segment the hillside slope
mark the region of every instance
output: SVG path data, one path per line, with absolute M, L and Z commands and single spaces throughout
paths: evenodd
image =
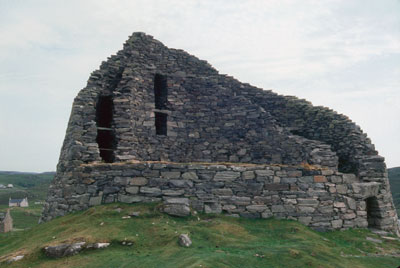
M 25 231 L 0 234 L 0 262 L 17 255 L 26 255 L 23 260 L 9 264 L 3 264 L 4 267 L 171 267 L 326 267 L 397 267 L 400 262 L 400 245 L 399 241 L 383 239 L 367 230 L 353 230 L 322 233 L 316 232 L 294 221 L 270 219 L 266 220 L 254 220 L 224 216 L 202 215 L 185 218 L 174 218 L 158 212 L 157 204 L 144 205 L 110 204 L 91 208 L 86 211 L 71 214 L 34 227 Z M 109 248 L 94 250 L 89 250 L 74 256 L 60 259 L 51 259 L 45 256 L 41 249 L 48 245 L 55 245 L 72 241 L 101 242 L 112 242 Z M 189 248 L 183 248 L 178 245 L 178 236 L 182 233 L 188 233 L 194 244 Z M 123 219 L 123 217 L 135 211 L 141 214 L 137 217 Z M 133 246 L 123 246 L 122 241 L 133 241 Z M 371 238 L 380 239 L 372 243 Z
M 388 169 L 389 183 L 390 181 L 391 190 L 393 198 L 394 204 L 396 207 L 398 214 L 400 213 L 400 167 L 394 167 L 396 168 L 392 168 Z

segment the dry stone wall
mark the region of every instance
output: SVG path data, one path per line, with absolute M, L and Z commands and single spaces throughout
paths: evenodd
M 190 212 L 189 208 L 198 212 L 211 213 L 225 213 L 229 215 L 251 218 L 268 218 L 295 219 L 315 229 L 322 230 L 341 229 L 372 226 L 390 230 L 396 220 L 396 214 L 384 219 L 375 206 L 379 205 L 376 197 L 382 185 L 376 182 L 363 183 L 353 174 L 346 174 L 328 169 L 308 169 L 298 166 L 242 165 L 163 163 L 143 163 L 105 164 L 83 165 L 74 171 L 74 181 L 68 175 L 63 184 L 57 186 L 58 191 L 46 205 L 53 213 L 43 220 L 48 220 L 56 216 L 61 216 L 68 212 L 85 209 L 91 206 L 119 201 L 125 203 L 150 202 L 164 202 L 166 211 L 173 213 Z
M 369 226 L 397 232 L 398 227 L 384 161 L 361 129 L 346 117 L 324 107 L 314 107 L 309 102 L 263 90 L 221 74 L 207 63 L 181 50 L 170 49 L 147 34 L 134 33 L 119 52 L 102 63 L 99 69 L 92 73 L 85 88 L 80 91 L 74 101 L 57 169 L 42 216 L 45 221 L 72 211 L 86 209 L 89 205 L 119 201 L 125 202 L 166 200 L 176 194 L 179 202 L 188 203 L 195 210 L 208 212 L 224 212 L 240 216 L 296 218 L 315 228 L 325 229 Z M 231 166 L 206 165 L 202 166 L 179 164 L 188 162 L 230 162 Z M 146 164 L 142 161 L 156 161 L 177 162 L 163 167 L 158 164 Z M 302 165 L 320 168 L 312 171 L 286 167 Z M 142 178 L 146 185 L 129 184 L 133 178 Z M 239 163 L 251 163 L 259 166 L 245 167 Z M 143 163 L 139 165 L 131 164 L 132 159 Z M 184 182 L 182 187 L 175 185 L 176 181 Z M 171 202 L 171 208 L 180 206 Z

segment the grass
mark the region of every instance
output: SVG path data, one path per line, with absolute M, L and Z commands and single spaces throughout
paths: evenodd
M 5 266 L 10 267 L 165 267 L 307 267 L 364 267 L 398 267 L 400 259 L 383 254 L 400 254 L 400 242 L 387 240 L 382 243 L 374 243 L 366 240 L 366 236 L 378 238 L 369 231 L 359 229 L 321 233 L 312 230 L 294 221 L 269 219 L 265 220 L 255 220 L 218 215 L 202 215 L 185 218 L 175 218 L 158 212 L 157 204 L 110 204 L 91 208 L 85 211 L 74 213 L 34 227 L 24 231 L 0 234 L 0 261 L 18 254 L 24 254 L 25 258 L 21 261 Z M 53 245 L 73 241 L 102 242 L 111 242 L 111 246 L 105 249 L 87 251 L 75 256 L 59 259 L 49 259 L 40 250 L 47 245 Z M 178 245 L 178 236 L 182 233 L 188 233 L 194 244 L 189 248 L 183 248 Z M 121 218 L 133 211 L 140 211 L 140 216 L 128 219 Z M 120 244 L 125 240 L 134 241 L 133 246 L 124 246 Z M 120 213 L 116 208 L 122 208 Z

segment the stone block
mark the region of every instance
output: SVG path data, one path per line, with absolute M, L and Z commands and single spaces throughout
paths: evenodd
M 315 207 L 305 206 L 297 206 L 297 210 L 301 213 L 313 213 L 315 211 Z
M 381 186 L 381 183 L 373 182 L 367 182 L 365 183 L 353 183 L 352 185 L 351 183 L 354 194 L 355 194 L 361 197 L 366 198 L 370 197 L 375 196 L 377 195 Z
M 322 183 L 327 182 L 327 178 L 324 176 L 320 175 L 316 175 L 315 177 L 314 175 L 314 182 L 317 183 Z
M 285 178 L 281 178 L 281 183 L 284 184 L 292 184 L 296 183 L 298 179 L 297 178 L 283 177 Z
M 169 181 L 170 186 L 176 188 L 192 188 L 193 186 L 193 181 L 189 180 L 185 180 L 181 179 L 177 180 L 178 179 L 173 179 Z
M 318 206 L 320 202 L 316 199 L 309 199 L 299 198 L 298 197 L 297 202 L 299 205 L 303 205 L 307 206 L 316 207 Z
M 268 209 L 269 208 L 265 205 L 248 205 L 250 206 L 246 206 L 246 209 L 250 212 L 262 212 Z
M 289 186 L 288 184 L 272 183 L 270 184 L 266 184 L 264 185 L 264 189 L 270 191 L 285 191 L 289 190 Z
M 352 210 L 356 210 L 356 201 L 352 198 L 348 197 L 344 197 L 348 207 Z
M 130 186 L 132 187 L 128 187 L 124 190 L 128 193 L 131 194 L 137 194 L 139 191 L 139 187 L 137 186 Z
M 120 194 L 118 196 L 118 201 L 124 203 L 135 203 L 143 201 L 143 197 L 139 196 L 124 195 Z
M 189 206 L 180 204 L 167 204 L 165 205 L 164 205 L 162 210 L 166 213 L 173 216 L 182 217 L 189 216 L 190 214 L 190 210 Z
M 347 220 L 353 219 L 356 218 L 356 214 L 352 212 L 353 213 L 347 213 L 342 215 L 342 219 Z
M 164 204 L 168 205 L 171 204 L 177 204 L 189 206 L 189 199 L 187 198 L 165 198 L 164 200 Z
M 181 172 L 177 171 L 163 171 L 165 172 L 161 172 L 161 177 L 168 179 L 177 179 L 181 177 Z
M 272 170 L 255 170 L 255 175 L 256 173 L 257 177 L 265 177 L 274 176 L 275 172 Z
M 162 194 L 162 192 L 160 188 L 156 187 L 140 187 L 140 193 L 145 194 L 151 196 L 161 196 Z
M 348 189 L 347 185 L 342 184 L 338 184 L 337 186 L 336 184 L 336 189 L 337 193 L 342 194 L 346 194 Z
M 184 195 L 185 192 L 184 189 L 175 190 L 167 189 L 166 190 L 162 190 L 162 194 L 165 196 L 179 196 Z
M 133 177 L 135 178 L 130 178 L 128 181 L 129 185 L 140 186 L 142 186 L 147 185 L 148 181 L 146 178 L 142 177 Z
M 229 198 L 228 201 L 233 204 L 238 205 L 249 205 L 251 201 L 250 197 L 245 197 L 233 196 Z
M 211 202 L 213 203 L 205 203 L 204 206 L 204 212 L 208 214 L 209 213 L 213 213 L 218 214 L 222 212 L 222 208 L 220 203 L 216 202 Z
M 240 172 L 228 171 L 220 171 L 222 172 L 217 172 L 214 177 L 214 180 L 217 181 L 233 181 L 238 178 L 240 177 Z
M 314 183 L 314 177 L 310 176 L 306 176 L 298 178 L 298 181 L 302 183 L 306 183 L 311 184 L 309 183 Z
M 284 206 L 282 205 L 272 205 L 271 207 L 271 211 L 274 213 L 282 213 L 286 212 L 286 210 Z
M 219 189 L 212 189 L 212 193 L 215 195 L 222 196 L 232 196 L 233 194 L 232 189 L 228 188 L 221 188 Z
M 341 228 L 343 225 L 343 220 L 339 219 L 337 220 L 332 220 L 331 222 L 332 228 L 337 229 Z
M 184 172 L 182 175 L 182 179 L 189 180 L 197 180 L 198 178 L 197 174 L 194 172 Z
M 355 176 L 357 175 L 351 174 L 343 174 L 343 183 L 349 184 L 354 183 L 359 181 L 357 177 Z
M 334 203 L 334 207 L 337 208 L 346 208 L 346 204 L 344 202 L 340 202 L 336 201 Z
M 250 180 L 255 178 L 255 176 L 254 171 L 246 171 L 242 173 L 242 178 L 245 180 Z
M 91 197 L 89 200 L 89 206 L 93 206 L 100 205 L 102 201 L 102 196 L 99 196 L 95 197 Z

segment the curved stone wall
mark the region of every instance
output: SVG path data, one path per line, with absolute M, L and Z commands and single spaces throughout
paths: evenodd
M 90 206 L 119 201 L 125 203 L 148 202 L 164 202 L 166 211 L 170 206 L 187 207 L 198 212 L 211 213 L 225 213 L 230 215 L 254 218 L 267 218 L 271 217 L 297 220 L 317 230 L 343 229 L 355 227 L 373 227 L 391 231 L 395 231 L 397 227 L 396 215 L 383 219 L 376 207 L 366 204 L 377 202 L 376 197 L 383 184 L 376 182 L 362 182 L 353 174 L 346 174 L 326 169 L 310 169 L 300 166 L 279 166 L 242 164 L 170 163 L 152 162 L 100 164 L 85 164 L 75 169 L 73 176 L 65 175 L 51 189 L 46 211 L 50 212 L 41 219 L 46 221 L 69 212 L 86 209 Z

